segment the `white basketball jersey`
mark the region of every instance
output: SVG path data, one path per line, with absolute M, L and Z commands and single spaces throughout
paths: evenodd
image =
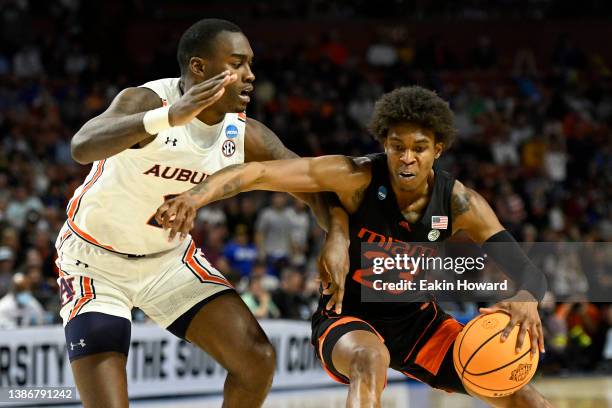
M 227 113 L 213 144 L 206 148 L 201 147 L 194 140 L 211 128 L 197 119 L 184 126 L 173 127 L 159 133 L 155 139 L 143 148 L 127 149 L 116 155 L 93 163 L 92 168 L 84 183 L 76 190 L 67 207 L 68 218 L 59 236 L 63 237 L 68 228 L 81 238 L 96 246 L 112 251 L 125 254 L 142 255 L 155 253 L 171 249 L 179 245 L 178 237 L 168 243 L 168 232 L 159 227 L 153 218 L 156 210 L 169 196 L 176 195 L 190 189 L 210 175 L 227 166 L 244 162 L 244 143 L 246 114 Z M 164 104 L 170 105 L 180 99 L 179 78 L 167 78 L 146 83 L 142 86 L 151 89 L 158 94 Z

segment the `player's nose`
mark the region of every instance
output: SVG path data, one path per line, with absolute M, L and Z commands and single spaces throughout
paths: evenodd
M 400 159 L 403 163 L 407 164 L 411 164 L 415 159 L 415 156 L 411 149 L 406 149 L 402 155 L 401 154 Z
M 243 78 L 243 81 L 249 83 L 250 83 L 254 82 L 256 77 L 251 68 L 248 64 L 244 64 L 246 65 L 246 72 Z

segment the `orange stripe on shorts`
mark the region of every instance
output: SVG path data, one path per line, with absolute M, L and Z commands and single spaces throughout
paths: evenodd
M 453 318 L 449 318 L 441 323 L 432 336 L 421 349 L 416 356 L 415 363 L 428 371 L 433 375 L 437 375 L 439 369 L 447 352 L 462 329 L 462 325 Z
M 195 245 L 192 240 L 185 257 L 185 261 L 198 276 L 204 281 L 208 282 L 212 282 L 222 284 L 229 287 L 234 287 L 227 280 L 211 274 L 204 268 L 194 259 L 195 249 Z
M 88 302 L 92 300 L 95 296 L 93 289 L 93 283 L 91 278 L 87 277 L 82 277 L 83 279 L 82 287 L 83 291 L 83 295 L 76 303 L 71 312 L 68 320 L 70 320 L 76 316 L 77 316 L 80 311 Z

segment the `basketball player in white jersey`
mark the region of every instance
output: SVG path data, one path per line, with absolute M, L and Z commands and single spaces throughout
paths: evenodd
M 74 159 L 82 164 L 94 163 L 90 173 L 68 204 L 66 222 L 57 239 L 62 309 L 68 351 L 76 384 L 85 407 L 128 407 L 126 362 L 130 341 L 131 308 L 138 307 L 159 325 L 205 350 L 228 371 L 224 392 L 224 407 L 256 407 L 261 405 L 271 385 L 275 362 L 274 349 L 255 319 L 228 281 L 206 260 L 189 235 L 169 236 L 154 220 L 156 209 L 170 196 L 184 192 L 225 166 L 245 162 L 295 157 L 268 127 L 244 115 L 255 78 L 251 68 L 253 53 L 247 39 L 237 26 L 224 20 L 206 19 L 196 23 L 183 34 L 177 49 L 182 77 L 157 80 L 120 92 L 107 110 L 84 125 L 73 138 L 71 146 Z M 320 224 L 329 231 L 323 262 L 332 270 L 348 270 L 347 218 L 345 212 L 322 195 L 298 195 L 312 207 Z

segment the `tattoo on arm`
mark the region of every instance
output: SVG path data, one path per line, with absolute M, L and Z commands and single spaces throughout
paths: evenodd
M 236 179 L 228 182 L 223 185 L 223 192 L 221 198 L 222 199 L 230 197 L 236 194 L 236 192 L 240 190 L 241 185 L 241 181 L 240 179 Z
M 453 194 L 451 200 L 451 214 L 453 218 L 455 218 L 469 211 L 471 207 L 470 202 L 471 195 L 470 191 L 466 188 L 465 192 Z
M 234 180 L 230 180 L 223 184 L 222 191 L 222 196 L 217 199 L 223 199 L 235 195 L 240 188 L 242 184 L 240 178 L 236 177 Z M 203 195 L 210 190 L 209 182 L 210 178 L 206 177 L 208 178 L 188 191 L 190 195 Z M 214 174 L 216 176 L 222 176 L 223 174 L 238 170 L 247 164 L 235 164 L 221 169 Z
M 362 200 L 368 185 L 366 185 L 362 187 L 355 191 L 351 198 L 351 203 L 354 209 L 355 208 L 359 208 L 359 206 Z

